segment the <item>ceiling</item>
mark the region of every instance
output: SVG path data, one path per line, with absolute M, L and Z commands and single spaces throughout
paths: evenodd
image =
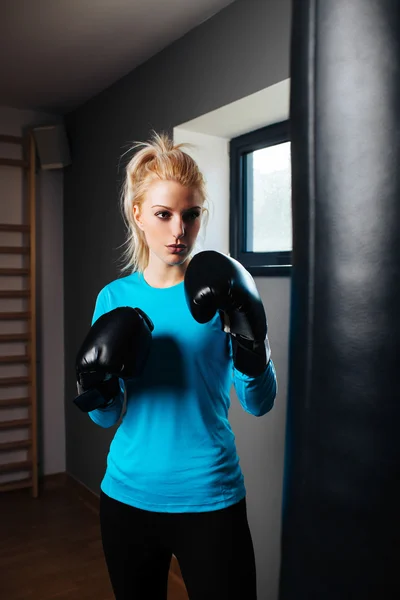
M 45 110 L 62 114 L 68 112 L 88 100 L 173 42 L 233 2 L 235 0 L 0 0 L 0 106 Z

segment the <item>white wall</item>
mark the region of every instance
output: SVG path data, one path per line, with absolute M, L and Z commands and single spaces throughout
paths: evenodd
M 52 171 L 38 171 L 37 176 L 37 257 L 38 380 L 39 473 L 47 474 L 65 471 L 64 377 L 63 292 L 63 170 Z M 22 222 L 24 209 L 23 196 L 23 181 L 20 169 L 0 165 L 0 222 L 13 223 Z M 58 121 L 59 117 L 27 110 L 18 110 L 0 106 L 0 134 L 21 136 L 25 127 Z M 0 366 L 0 377 L 24 375 L 24 366 L 20 365 Z M 25 408 L 1 410 L 0 419 L 23 418 Z M 0 276 L 0 285 L 3 290 L 8 287 L 21 288 L 24 284 L 22 278 L 6 279 Z M 4 157 L 17 158 L 18 147 L 0 143 L 0 155 Z M 0 388 L 1 397 L 17 397 L 26 393 L 26 388 Z M 22 301 L 1 300 L 1 310 L 22 310 Z M 1 332 L 23 331 L 24 322 L 3 323 Z M 18 244 L 17 234 L 0 233 L 1 244 Z M 19 266 L 20 256 L 2 256 L 2 266 Z M 23 431 L 1 432 L 1 440 L 22 439 Z M 1 344 L 0 353 L 23 352 L 22 347 Z M 16 453 L 9 455 L 3 454 L 0 459 L 5 462 L 24 458 Z M 2 480 L 20 478 L 22 474 L 3 476 Z
M 205 177 L 208 197 L 209 215 L 208 225 L 198 238 L 198 250 L 212 249 L 227 253 L 229 249 L 229 139 L 208 135 L 191 131 L 179 127 L 174 129 L 174 142 L 179 143 L 188 143 L 194 146 L 185 149 L 196 161 Z
M 248 517 L 254 544 L 257 568 L 258 598 L 265 600 L 276 600 L 278 595 L 280 556 L 282 491 L 286 416 L 289 328 L 290 298 L 290 277 L 256 277 L 255 281 L 267 313 L 269 339 L 278 380 L 278 393 L 274 408 L 269 414 L 261 418 L 256 418 L 244 412 L 232 387 L 229 419 L 236 437 L 236 443 L 247 491 Z M 229 254 L 229 217 L 230 209 L 229 186 L 229 139 L 272 123 L 287 119 L 289 112 L 289 81 L 285 80 L 271 87 L 174 128 L 174 141 L 194 143 L 195 147 L 186 150 L 197 162 L 207 181 L 207 190 L 214 209 L 210 216 L 205 239 L 198 249 L 213 249 Z

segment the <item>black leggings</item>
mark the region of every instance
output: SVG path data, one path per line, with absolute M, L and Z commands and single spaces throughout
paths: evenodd
M 150 512 L 127 505 L 110 498 L 101 491 L 100 500 L 100 520 L 103 548 L 111 583 L 117 600 L 166 600 L 169 567 L 173 553 L 178 560 L 190 600 L 230 600 L 235 597 L 247 600 L 256 600 L 256 575 L 253 545 L 248 524 L 245 499 L 232 506 L 224 509 L 198 513 L 168 513 Z

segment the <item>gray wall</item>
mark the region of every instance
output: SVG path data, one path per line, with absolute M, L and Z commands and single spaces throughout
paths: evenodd
M 64 171 L 64 209 L 65 327 L 66 425 L 67 471 L 97 493 L 104 472 L 106 455 L 115 429 L 103 430 L 95 425 L 71 403 L 75 393 L 74 372 L 75 354 L 89 326 L 96 296 L 101 287 L 118 276 L 119 247 L 123 242 L 123 229 L 117 202 L 124 161 L 121 156 L 132 140 L 148 139 L 150 129 L 172 131 L 173 127 L 287 78 L 289 73 L 290 0 L 239 0 L 173 44 L 78 110 L 68 115 L 66 120 L 71 146 L 73 165 Z M 249 491 L 249 515 L 256 547 L 260 598 L 270 600 L 276 597 L 283 446 L 286 387 L 289 279 L 262 280 L 257 282 L 267 308 L 275 359 L 279 374 L 280 394 L 276 409 L 265 419 L 242 419 L 234 402 L 231 415 Z M 260 478 L 259 469 L 264 470 L 266 476 Z M 272 511 L 266 521 L 265 511 Z
M 232 402 L 229 419 L 236 436 L 236 442 L 246 486 L 249 524 L 251 528 L 256 558 L 259 600 L 275 600 L 278 596 L 278 585 L 280 561 L 281 513 L 282 503 L 282 490 L 286 412 L 290 294 L 290 278 L 265 278 L 257 277 L 255 281 L 267 312 L 269 335 L 273 360 L 276 368 L 278 381 L 278 394 L 273 410 L 265 416 L 257 419 L 242 410 L 232 390 Z

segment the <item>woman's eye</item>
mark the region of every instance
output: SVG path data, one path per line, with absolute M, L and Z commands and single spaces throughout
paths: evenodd
M 200 212 L 196 211 L 192 211 L 194 212 L 188 213 L 185 215 L 184 219 L 189 221 L 193 221 L 200 216 Z M 165 220 L 171 216 L 169 212 L 163 211 L 156 213 L 155 217 L 156 216 L 162 220 Z
M 195 212 L 188 213 L 187 217 L 186 218 L 190 220 L 194 220 L 200 216 L 200 213 L 197 211 L 193 211 Z

